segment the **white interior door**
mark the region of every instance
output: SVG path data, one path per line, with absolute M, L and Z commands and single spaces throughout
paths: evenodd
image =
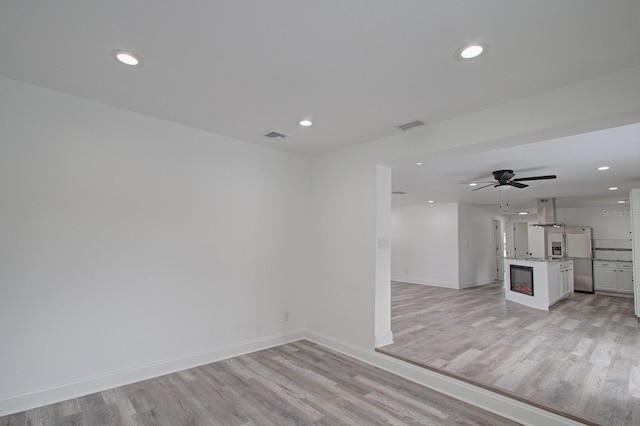
M 539 258 L 543 258 L 547 257 L 546 250 L 546 236 L 545 238 L 546 232 L 545 228 L 541 227 L 528 227 L 528 254 L 533 257 Z
M 514 242 L 513 257 L 518 258 L 522 258 L 528 256 L 528 238 L 529 228 L 527 222 L 515 222 L 514 225 Z

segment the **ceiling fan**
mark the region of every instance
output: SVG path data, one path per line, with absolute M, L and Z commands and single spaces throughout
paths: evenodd
M 492 172 L 495 182 L 488 182 L 487 181 L 488 185 L 482 186 L 474 189 L 471 191 L 476 191 L 490 186 L 497 187 L 512 186 L 518 188 L 525 188 L 529 186 L 520 182 L 525 181 L 544 180 L 551 179 L 555 179 L 558 177 L 555 175 L 551 175 L 535 176 L 512 179 L 516 174 L 511 170 L 500 170 Z

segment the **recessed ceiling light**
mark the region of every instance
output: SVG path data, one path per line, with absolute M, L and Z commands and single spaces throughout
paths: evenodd
M 433 201 L 435 200 L 428 200 L 428 204 L 429 202 L 430 204 L 435 202 Z
M 624 204 L 626 202 L 623 200 L 621 200 L 616 203 L 620 204 Z
M 307 119 L 303 119 L 305 120 L 301 120 L 299 123 L 300 126 L 307 127 L 311 126 L 313 124 L 312 121 L 311 121 Z
M 520 211 L 516 213 L 519 215 L 527 215 L 530 213 L 527 211 Z
M 456 50 L 455 56 L 459 59 L 470 59 L 475 58 L 479 56 L 486 51 L 486 45 L 479 43 L 472 43 L 463 46 Z
M 616 190 L 618 190 L 618 187 L 609 187 L 608 189 L 611 191 Z
M 611 168 L 608 166 L 600 166 L 602 167 L 598 167 L 597 170 L 603 171 L 604 170 L 608 170 Z
M 127 65 L 132 66 L 142 66 L 142 59 L 137 55 L 131 52 L 126 51 L 122 50 L 113 50 L 111 53 L 114 58 L 120 62 Z
M 423 162 L 417 162 L 416 165 L 419 166 L 423 165 Z
M 478 185 L 477 183 L 470 183 L 469 186 L 474 187 Z

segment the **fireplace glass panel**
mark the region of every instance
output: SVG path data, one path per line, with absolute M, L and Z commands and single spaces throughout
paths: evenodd
M 520 293 L 532 296 L 534 295 L 533 280 L 533 267 L 517 265 L 510 265 L 510 287 L 511 291 Z

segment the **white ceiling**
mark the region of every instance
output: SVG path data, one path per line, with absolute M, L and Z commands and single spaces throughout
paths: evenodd
M 0 4 L 0 75 L 242 140 L 297 153 L 316 154 L 399 133 L 394 126 L 417 119 L 432 123 L 623 69 L 640 65 L 640 0 L 439 0 L 271 0 L 185 1 L 163 0 L 3 0 Z M 454 60 L 454 51 L 467 42 L 481 41 L 490 46 L 486 54 L 474 61 Z M 553 159 L 534 161 L 513 155 L 506 163 L 515 169 L 534 167 L 564 175 Z M 129 49 L 144 59 L 143 67 L 133 70 L 115 62 L 109 53 L 114 49 Z M 464 180 L 495 168 L 493 158 L 485 158 L 486 163 L 459 179 Z M 286 141 L 272 141 L 261 135 L 272 128 L 290 135 Z M 315 125 L 304 129 L 296 124 L 300 118 L 313 118 Z
M 640 123 L 621 127 L 529 144 L 479 152 L 450 152 L 423 158 L 410 159 L 393 167 L 393 191 L 406 191 L 406 195 L 393 195 L 394 206 L 423 205 L 429 200 L 439 203 L 459 202 L 477 205 L 486 205 L 490 209 L 508 214 L 523 210 L 536 214 L 536 198 L 555 197 L 557 207 L 576 207 L 590 205 L 615 205 L 622 200 L 628 201 L 630 188 L 640 188 Z M 515 178 L 543 175 L 556 175 L 558 179 L 525 182 L 529 187 L 521 189 L 513 188 L 503 191 L 492 186 L 475 191 L 467 183 L 493 180 L 491 171 L 509 169 L 516 173 Z M 610 170 L 598 171 L 599 166 L 609 166 Z M 614 192 L 609 187 L 619 187 Z

